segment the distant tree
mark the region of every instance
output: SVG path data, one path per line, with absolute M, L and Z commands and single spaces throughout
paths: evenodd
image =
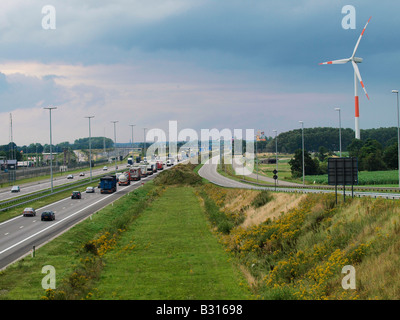
M 391 145 L 384 149 L 383 154 L 383 160 L 385 163 L 388 169 L 398 169 L 398 144 L 396 141 L 395 143 Z
M 350 157 L 357 157 L 358 159 L 360 152 L 361 148 L 364 146 L 364 142 L 362 140 L 358 139 L 353 139 L 351 143 L 347 148 Z
M 289 162 L 289 164 L 291 168 L 292 176 L 294 177 L 298 177 L 302 176 L 303 169 L 302 160 L 302 151 L 303 150 L 299 149 L 295 151 L 294 156 Z M 305 151 L 304 155 L 305 171 L 305 175 L 315 175 L 319 174 L 319 163 L 318 159 L 312 159 L 310 153 L 307 151 Z
M 373 139 L 367 139 L 367 140 L 360 149 L 358 153 L 358 157 L 359 169 L 360 171 L 364 170 L 371 171 L 385 170 L 387 168 L 386 165 L 382 159 L 383 158 L 382 153 L 382 146 L 377 140 Z
M 327 156 L 326 154 L 327 154 L 329 150 L 323 146 L 320 146 L 318 150 L 317 156 L 319 161 L 321 161 L 321 162 L 325 160 Z

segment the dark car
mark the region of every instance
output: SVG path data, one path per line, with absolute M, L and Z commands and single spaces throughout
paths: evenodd
M 41 221 L 50 220 L 50 221 L 55 220 L 55 213 L 52 211 L 44 211 L 41 215 Z
M 31 208 L 25 208 L 23 212 L 23 216 L 36 216 L 36 213 L 35 209 Z
M 71 195 L 71 199 L 81 199 L 81 192 L 79 191 L 73 191 Z

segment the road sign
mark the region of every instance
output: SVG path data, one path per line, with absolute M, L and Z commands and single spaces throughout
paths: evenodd
M 358 165 L 357 158 L 353 157 L 352 158 L 348 157 L 343 157 L 339 158 L 328 158 L 328 185 L 358 185 Z

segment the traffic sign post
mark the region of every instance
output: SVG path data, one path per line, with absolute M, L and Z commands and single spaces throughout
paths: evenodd
M 345 202 L 345 185 L 351 185 L 352 191 L 352 198 L 353 196 L 353 188 L 354 184 L 358 185 L 358 162 L 356 157 L 343 157 L 339 158 L 328 158 L 328 185 L 335 185 L 336 202 L 337 204 L 337 185 L 343 185 L 343 196 Z
M 275 192 L 276 190 L 278 176 L 277 173 L 279 172 L 275 169 L 273 171 L 274 174 L 273 178 L 275 181 Z

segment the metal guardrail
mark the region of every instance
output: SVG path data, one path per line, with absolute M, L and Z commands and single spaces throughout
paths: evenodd
M 354 185 L 353 187 L 354 191 L 370 191 L 385 192 L 383 191 L 392 192 L 400 192 L 400 189 L 397 187 L 377 187 L 361 186 Z M 306 188 L 313 189 L 334 190 L 335 188 L 334 186 L 326 185 L 277 185 L 277 188 L 281 187 L 282 188 Z M 247 180 L 241 179 L 239 181 L 244 182 L 260 186 L 272 187 L 276 186 L 273 183 L 269 184 L 259 183 Z M 338 184 L 337 189 L 338 190 L 343 190 L 343 186 Z M 346 190 L 350 190 L 352 186 L 346 186 Z
M 16 198 L 0 203 L 0 207 L 7 205 L 3 208 L 0 208 L 0 212 L 2 212 L 28 203 L 34 201 L 50 196 L 79 187 L 86 185 L 90 182 L 89 179 L 85 179 L 85 181 L 81 181 L 58 187 L 54 188 L 51 193 L 49 188 L 43 191 L 32 194 L 30 194 Z M 26 201 L 22 200 L 26 199 Z M 8 204 L 12 204 L 8 206 Z

